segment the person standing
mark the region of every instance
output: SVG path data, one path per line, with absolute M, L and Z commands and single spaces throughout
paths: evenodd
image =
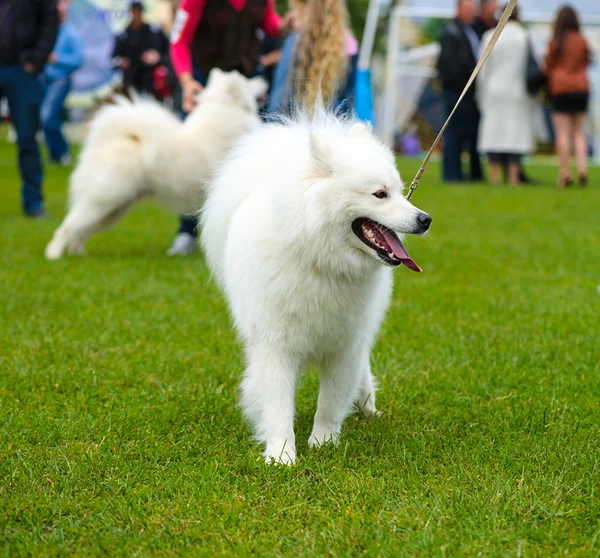
M 138 93 L 157 96 L 154 80 L 154 70 L 162 65 L 168 66 L 169 41 L 159 26 L 151 25 L 144 21 L 144 4 L 140 1 L 132 1 L 131 6 L 131 22 L 122 34 L 117 38 L 113 54 L 113 63 L 120 68 L 123 73 L 123 85 L 127 90 L 131 89 Z
M 473 24 L 473 29 L 481 40 L 483 36 L 486 32 L 495 28 L 497 24 L 497 16 L 498 4 L 496 0 L 481 0 L 479 7 L 479 15 Z M 519 170 L 519 181 L 524 184 L 536 184 L 536 180 L 526 175 L 524 168 L 521 163 Z M 508 178 L 508 165 L 506 159 L 503 159 L 502 165 L 505 176 Z M 482 107 L 479 105 L 480 111 Z
M 42 101 L 40 118 L 51 161 L 61 165 L 68 165 L 71 161 L 68 144 L 64 137 L 62 130 L 61 116 L 65 101 L 71 89 L 71 76 L 84 62 L 84 48 L 82 39 L 77 29 L 67 21 L 70 0 L 58 0 L 57 7 L 61 24 L 56 44 L 48 59 L 43 75 L 44 96 Z
M 268 36 L 276 36 L 288 26 L 288 18 L 281 19 L 276 12 L 273 0 L 182 0 L 176 14 L 171 37 L 171 61 L 181 86 L 183 112 L 188 113 L 192 111 L 197 101 L 197 96 L 206 84 L 211 69 L 218 68 L 224 71 L 236 70 L 250 78 L 257 74 L 260 51 L 260 41 L 257 32 L 261 28 Z M 185 255 L 194 252 L 196 248 L 196 219 L 189 216 L 182 216 L 177 236 L 168 251 L 167 255 Z
M 281 36 L 268 36 L 264 35 L 261 39 L 261 44 L 259 62 L 260 74 L 266 81 L 268 85 L 266 99 L 270 98 L 272 91 L 275 71 L 281 58 L 283 42 Z M 268 120 L 268 106 L 265 104 L 260 107 L 259 112 L 262 120 Z
M 560 189 L 572 185 L 569 163 L 572 143 L 575 152 L 579 183 L 584 188 L 587 184 L 587 163 L 588 147 L 584 128 L 589 99 L 590 85 L 587 71 L 591 61 L 591 51 L 581 32 L 578 16 L 573 7 L 565 6 L 559 10 L 554 26 L 553 37 L 550 42 L 545 65 L 545 69 L 552 107 L 552 119 L 555 131 L 556 143 L 560 169 L 557 184 Z
M 16 130 L 19 159 L 19 167 L 22 183 L 22 206 L 26 217 L 41 218 L 45 217 L 42 188 L 43 170 L 36 134 L 39 128 L 39 118 L 42 89 L 37 77 L 44 67 L 56 41 L 59 25 L 59 18 L 55 0 L 0 0 L 0 96 L 7 99 L 11 119 Z
M 472 26 L 480 41 L 486 32 L 496 27 L 497 23 L 496 13 L 498 8 L 497 0 L 481 0 L 479 6 L 479 13 Z
M 296 0 L 293 4 L 300 30 L 289 35 L 284 42 L 281 59 L 276 69 L 273 88 L 268 107 L 270 114 L 289 114 L 297 103 L 310 109 L 320 97 L 326 105 L 330 105 L 339 113 L 348 113 L 354 109 L 354 95 L 358 54 L 358 43 L 351 33 L 347 8 L 344 0 Z
M 527 33 L 519 21 L 519 10 L 516 6 L 493 50 L 479 73 L 477 91 L 482 114 L 479 135 L 479 151 L 488 155 L 490 167 L 490 182 L 494 185 L 499 184 L 502 164 L 507 164 L 509 184 L 516 186 L 520 183 L 520 163 L 522 156 L 534 150 L 534 124 L 533 119 L 535 104 L 527 90 L 526 77 L 529 39 Z M 483 35 L 481 45 L 482 51 L 487 47 L 494 31 L 490 30 Z
M 475 68 L 479 53 L 479 41 L 477 35 L 471 26 L 474 20 L 475 7 L 473 0 L 458 0 L 456 17 L 444 27 L 440 40 L 441 48 L 437 66 L 443 89 L 443 100 L 446 116 L 449 116 Z M 465 181 L 462 168 L 461 155 L 465 148 L 470 154 L 470 181 L 479 181 L 483 178 L 479 155 L 477 149 L 477 137 L 480 116 L 475 97 L 474 85 L 460 104 L 445 133 L 442 172 L 443 181 L 453 183 Z

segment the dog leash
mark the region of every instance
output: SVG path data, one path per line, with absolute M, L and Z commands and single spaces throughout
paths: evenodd
M 410 201 L 413 193 L 417 188 L 424 173 L 428 163 L 434 151 L 442 137 L 449 123 L 482 67 L 491 52 L 517 4 L 518 0 L 510 0 L 504 11 L 492 36 L 488 44 L 469 79 L 458 100 L 434 141 L 413 181 L 411 182 L 406 199 Z

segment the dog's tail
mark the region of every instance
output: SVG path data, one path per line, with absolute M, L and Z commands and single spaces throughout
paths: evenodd
M 171 113 L 153 99 L 135 95 L 130 99 L 124 96 L 120 95 L 113 98 L 114 103 L 103 107 L 92 120 L 87 137 L 85 141 L 86 145 L 107 145 L 116 142 L 132 142 L 140 145 L 148 143 L 157 138 L 166 137 L 180 126 L 180 121 Z

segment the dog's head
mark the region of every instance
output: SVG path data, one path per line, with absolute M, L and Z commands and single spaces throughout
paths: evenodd
M 307 219 L 311 220 L 311 215 L 321 223 L 327 223 L 333 245 L 328 243 L 328 248 L 334 251 L 347 251 L 347 257 L 378 262 L 394 268 L 402 264 L 415 271 L 422 271 L 408 254 L 399 237 L 403 234 L 424 234 L 429 230 L 431 218 L 404 198 L 404 186 L 398 173 L 392 153 L 379 142 L 365 125 L 357 123 L 350 127 L 346 126 L 343 132 L 328 133 L 327 128 L 315 127 L 310 134 L 310 172 L 307 178 L 306 198 L 311 207 L 307 214 Z M 315 228 L 318 224 L 314 221 L 307 226 Z
M 225 72 L 218 69 L 213 69 L 210 73 L 206 87 L 201 95 L 200 103 L 207 100 L 213 100 L 225 105 L 240 108 L 255 113 L 258 109 L 258 100 L 266 95 L 268 87 L 267 83 L 262 77 L 257 77 L 249 79 L 245 77 L 237 71 Z

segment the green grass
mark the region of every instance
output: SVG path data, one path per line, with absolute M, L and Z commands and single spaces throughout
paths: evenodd
M 557 191 L 553 186 L 555 168 L 530 168 L 545 184 L 532 188 L 449 187 L 438 184 L 439 169 L 432 165 L 413 201 L 435 218 L 430 236 L 410 239 L 410 252 L 426 273 L 397 270 L 394 300 L 373 356 L 373 369 L 381 384 L 377 403 L 382 415 L 367 422 L 357 415 L 347 419 L 340 447 L 311 451 L 306 447 L 317 396 L 317 374 L 311 370 L 305 375 L 297 397 L 298 464 L 291 468 L 265 466 L 237 407 L 237 388 L 243 361 L 223 303 L 200 256 L 173 260 L 163 256 L 176 228 L 176 218 L 149 203 L 138 206 L 117 228 L 91 239 L 88 258 L 45 262 L 42 250 L 63 215 L 68 170 L 48 168 L 46 186 L 49 221 L 32 223 L 21 216 L 13 147 L 0 143 L 0 545 L 1 555 L 243 555 L 522 556 L 600 556 L 600 239 L 598 222 L 600 169 L 592 170 L 589 190 Z M 405 179 L 411 179 L 419 161 L 399 161 Z

